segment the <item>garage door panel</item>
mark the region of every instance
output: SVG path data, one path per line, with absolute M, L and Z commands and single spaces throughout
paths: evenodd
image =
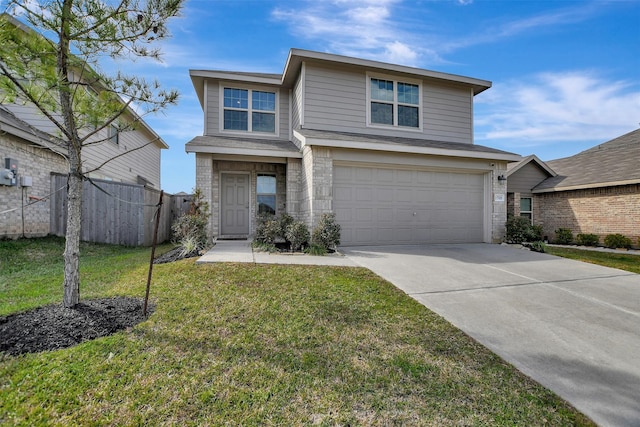
M 484 189 L 484 178 L 482 174 L 401 169 L 336 165 L 334 169 L 334 186 L 336 190 L 334 204 L 337 222 L 342 226 L 342 241 L 344 245 L 400 244 L 463 242 L 479 242 L 483 241 Z

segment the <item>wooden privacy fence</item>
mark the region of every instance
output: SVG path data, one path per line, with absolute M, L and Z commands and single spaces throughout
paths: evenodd
M 160 191 L 146 188 L 142 185 L 121 183 L 96 179 L 83 182 L 82 209 L 81 240 L 90 242 L 116 244 L 131 246 L 148 246 L 152 245 L 154 222 Z M 52 194 L 50 209 L 50 234 L 65 236 L 67 211 L 66 200 L 67 175 L 52 174 L 51 185 Z M 171 195 L 164 193 L 158 234 L 158 244 L 171 238 L 171 225 L 179 216 L 188 211 L 192 195 Z

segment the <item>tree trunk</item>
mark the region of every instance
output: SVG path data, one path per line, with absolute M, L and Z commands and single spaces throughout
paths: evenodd
M 71 87 L 69 81 L 69 53 L 70 44 L 69 40 L 71 13 L 73 0 L 64 0 L 61 10 L 61 23 L 59 35 L 59 48 L 57 62 L 57 66 L 60 78 L 60 99 L 61 111 L 67 131 L 67 143 L 69 167 L 69 172 L 67 188 L 67 224 L 64 257 L 64 284 L 63 305 L 68 308 L 72 308 L 79 303 L 79 262 L 82 204 L 82 171 L 81 152 L 82 146 L 78 136 L 71 98 Z
M 80 296 L 79 291 L 80 280 L 79 275 L 79 262 L 81 223 L 82 195 L 82 176 L 75 171 L 71 171 L 68 177 L 67 198 L 67 224 L 64 257 L 64 290 L 63 301 L 64 307 L 72 308 L 78 304 Z

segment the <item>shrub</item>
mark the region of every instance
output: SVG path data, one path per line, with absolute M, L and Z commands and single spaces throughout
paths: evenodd
M 282 230 L 280 222 L 275 216 L 269 213 L 262 213 L 258 215 L 255 236 L 255 241 L 262 244 L 273 245 L 278 237 L 282 237 Z
M 542 232 L 543 234 L 542 226 L 536 225 L 532 225 L 529 218 L 518 216 L 510 216 L 506 223 L 506 233 L 507 231 L 506 239 L 508 243 L 517 243 L 538 241 L 542 241 Z
M 285 233 L 285 237 L 288 242 L 290 242 L 292 252 L 293 251 L 297 251 L 301 249 L 304 245 L 308 244 L 310 238 L 310 234 L 307 226 L 302 222 L 298 221 L 294 221 L 288 225 Z
M 527 245 L 531 250 L 536 252 L 545 253 L 546 251 L 546 244 L 542 241 L 535 241 Z
M 580 233 L 582 234 L 577 234 L 576 239 L 578 245 L 589 246 L 597 246 L 599 243 L 599 236 L 595 234 L 586 234 Z
M 556 243 L 561 244 L 570 244 L 572 243 L 574 238 L 571 230 L 567 228 L 559 228 L 555 230 L 556 238 Z
M 335 221 L 335 213 L 324 213 L 321 217 L 317 225 L 313 230 L 312 241 L 314 245 L 319 246 L 327 250 L 331 249 L 335 250 L 340 243 L 341 226 Z
M 189 211 L 178 218 L 172 225 L 173 241 L 181 247 L 181 252 L 182 256 L 199 252 L 207 247 L 208 242 L 207 229 L 207 225 L 209 214 L 209 205 L 204 199 L 201 190 L 195 188 Z
M 610 234 L 605 237 L 604 242 L 605 246 L 611 248 L 627 248 L 627 249 L 631 247 L 632 243 L 631 239 L 624 236 L 620 234 Z
M 308 255 L 322 256 L 326 255 L 327 251 L 323 246 L 320 246 L 316 244 L 312 244 L 307 248 L 305 249 L 305 253 L 310 254 Z
M 279 225 L 280 229 L 279 236 L 286 239 L 286 234 L 288 229 L 294 222 L 294 218 L 290 215 L 286 213 L 282 213 L 284 214 L 281 214 L 278 220 Z

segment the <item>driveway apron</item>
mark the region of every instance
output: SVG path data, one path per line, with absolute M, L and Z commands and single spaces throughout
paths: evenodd
M 524 373 L 561 396 L 601 426 L 640 426 L 640 275 L 618 270 L 499 245 L 481 244 L 400 246 L 341 248 L 350 260 L 373 271 L 480 342 Z

